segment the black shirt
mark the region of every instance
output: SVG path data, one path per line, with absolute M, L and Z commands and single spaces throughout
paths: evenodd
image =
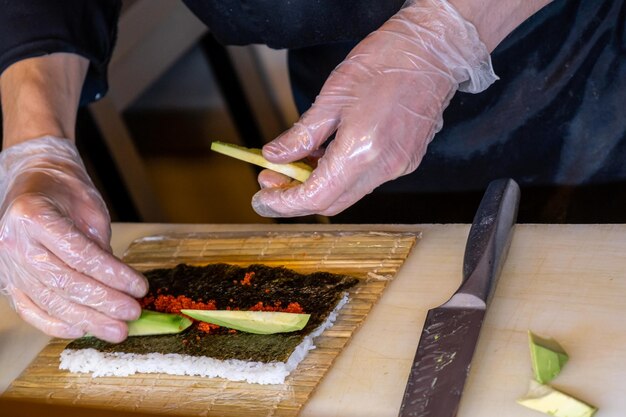
M 81 102 L 86 103 L 97 99 L 104 95 L 107 89 L 107 66 L 111 56 L 116 38 L 117 24 L 121 2 L 116 0 L 0 0 L 0 73 L 12 64 L 20 60 L 57 52 L 75 53 L 89 59 L 90 64 L 82 95 Z
M 207 25 L 218 40 L 225 44 L 240 45 L 258 43 L 277 48 L 295 48 L 349 40 L 358 40 L 377 28 L 400 8 L 405 0 L 369 0 L 349 1 L 325 0 L 291 0 L 287 1 L 265 0 L 184 0 L 185 4 Z M 67 52 L 79 54 L 90 60 L 90 65 L 81 102 L 88 103 L 104 95 L 107 89 L 106 68 L 113 51 L 121 0 L 0 0 L 0 73 L 13 63 L 26 58 L 57 52 Z

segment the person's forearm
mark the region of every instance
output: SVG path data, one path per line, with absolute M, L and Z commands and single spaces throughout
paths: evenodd
M 494 50 L 501 41 L 518 26 L 532 15 L 551 2 L 551 0 L 448 0 L 467 21 L 471 22 L 476 27 L 480 37 L 487 47 L 490 52 Z
M 63 53 L 56 53 L 39 57 L 22 60 L 12 65 L 4 71 L 0 77 L 0 90 L 3 118 L 3 149 L 30 139 L 48 135 L 74 140 L 75 125 L 80 96 L 88 65 L 88 60 L 78 55 Z

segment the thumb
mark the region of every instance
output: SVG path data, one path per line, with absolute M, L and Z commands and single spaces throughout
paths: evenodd
M 263 156 L 270 161 L 276 163 L 284 163 L 296 161 L 304 158 L 319 148 L 338 127 L 340 119 L 340 111 L 341 107 L 333 104 L 318 104 L 319 98 L 311 108 L 301 116 L 300 120 L 296 122 L 293 126 L 278 137 L 263 147 Z

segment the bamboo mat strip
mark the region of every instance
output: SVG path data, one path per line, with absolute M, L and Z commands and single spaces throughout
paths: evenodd
M 316 348 L 309 353 L 282 385 L 249 384 L 221 379 L 159 374 L 138 374 L 127 377 L 111 377 L 93 378 L 89 375 L 69 373 L 58 369 L 60 353 L 68 342 L 63 340 L 53 340 L 4 394 L 3 398 L 36 399 L 56 404 L 88 406 L 123 411 L 138 411 L 154 415 L 245 417 L 249 416 L 294 417 L 309 398 L 336 358 L 362 323 L 390 280 L 395 276 L 419 236 L 406 233 L 354 232 L 323 233 L 267 233 L 257 234 L 235 233 L 153 236 L 140 239 L 132 243 L 124 256 L 125 261 L 139 270 L 172 267 L 180 263 L 199 265 L 220 262 L 226 262 L 244 266 L 254 263 L 261 263 L 271 266 L 283 266 L 304 273 L 320 271 L 351 275 L 361 279 L 360 283 L 350 291 L 350 301 L 341 311 L 334 326 L 315 339 Z

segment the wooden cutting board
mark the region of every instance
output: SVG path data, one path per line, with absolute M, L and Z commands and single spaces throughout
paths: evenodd
M 311 395 L 329 368 L 367 316 L 370 310 L 403 263 L 419 236 L 414 233 L 390 233 L 384 232 L 242 233 L 187 234 L 146 237 L 133 242 L 124 256 L 125 261 L 141 271 L 162 267 L 170 267 L 182 262 L 197 265 L 216 262 L 226 262 L 241 265 L 260 263 L 272 266 L 283 266 L 305 273 L 321 270 L 354 276 L 362 280 L 351 293 L 351 301 L 341 312 L 335 325 L 316 340 L 316 347 L 282 385 L 260 385 L 197 377 L 156 374 L 146 374 L 120 378 L 92 378 L 88 375 L 72 374 L 58 369 L 59 355 L 68 342 L 54 339 L 3 395 L 3 399 L 20 399 L 39 400 L 51 405 L 88 407 L 125 412 L 136 411 L 163 415 L 240 416 L 295 416 Z
M 570 360 L 553 384 L 557 388 L 597 406 L 599 410 L 595 417 L 626 417 L 626 257 L 626 225 L 571 225 L 521 224 L 516 226 L 510 250 L 483 327 L 457 417 L 539 417 L 546 416 L 518 405 L 515 400 L 525 394 L 532 375 L 527 338 L 528 329 L 544 336 L 556 338 L 569 354 Z M 338 358 L 300 414 L 301 417 L 397 417 L 406 382 L 427 311 L 446 301 L 459 285 L 462 274 L 462 262 L 469 225 L 415 225 L 423 233 L 418 245 L 368 317 L 366 323 Z

